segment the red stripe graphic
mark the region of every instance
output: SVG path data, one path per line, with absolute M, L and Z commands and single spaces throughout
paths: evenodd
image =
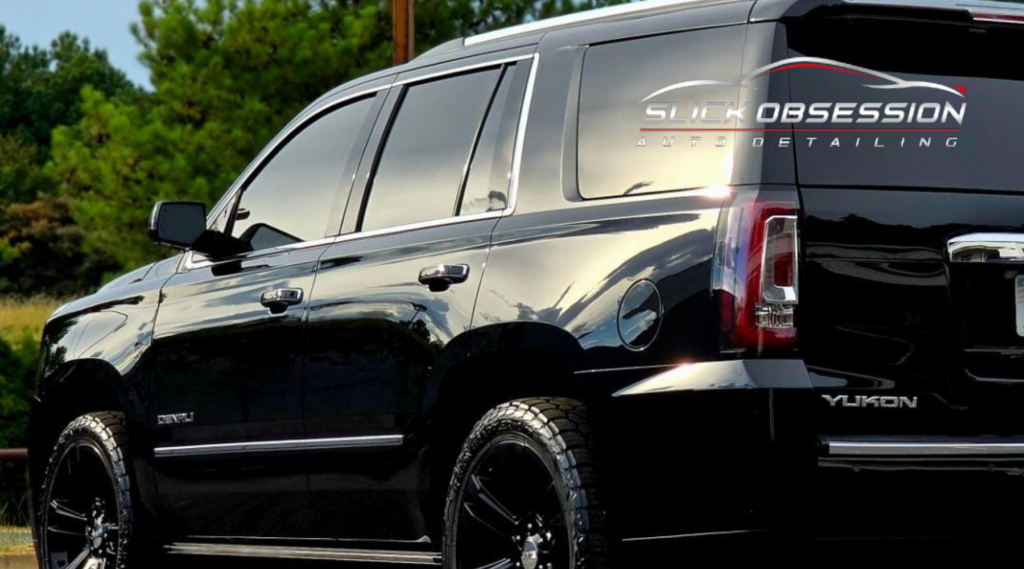
M 776 72 L 794 68 L 805 67 L 817 68 L 833 70 L 857 75 L 873 79 L 880 80 L 882 79 L 876 77 L 846 69 L 818 64 L 803 63 L 801 64 L 794 64 L 774 69 L 757 76 L 760 77 Z
M 949 129 L 937 128 L 913 128 L 891 129 L 851 128 L 806 128 L 800 129 L 772 128 L 731 129 L 725 128 L 720 129 L 708 128 L 697 128 L 695 129 L 640 129 L 641 132 L 679 132 L 700 131 L 723 132 L 959 132 L 961 129 L 947 128 Z

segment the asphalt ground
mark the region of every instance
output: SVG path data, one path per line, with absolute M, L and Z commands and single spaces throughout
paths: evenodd
M 841 541 L 811 544 L 806 546 L 776 548 L 750 544 L 737 545 L 723 544 L 700 551 L 689 551 L 682 549 L 677 553 L 657 559 L 632 562 L 627 559 L 621 565 L 622 569 L 726 568 L 737 567 L 759 567 L 774 569 L 777 563 L 785 563 L 779 567 L 905 567 L 909 569 L 929 564 L 938 567 L 1020 566 L 1024 543 L 1023 539 L 1009 539 L 998 542 L 967 540 L 919 540 L 895 543 L 888 541 Z M 410 569 L 408 565 L 385 566 L 378 564 L 342 564 L 334 562 L 267 561 L 247 559 L 169 557 L 165 568 L 210 569 Z
M 685 548 L 654 559 L 624 559 L 620 569 L 646 569 L 760 567 L 775 569 L 776 564 L 785 563 L 780 567 L 918 567 L 929 565 L 936 567 L 958 567 L 1019 566 L 1024 548 L 1024 539 L 1009 538 L 998 541 L 985 540 L 925 539 L 906 542 L 878 541 L 836 541 L 798 546 L 776 546 L 747 542 L 718 544 L 699 549 Z M 170 556 L 159 562 L 134 565 L 140 569 L 287 569 L 410 569 L 409 565 L 359 564 L 322 561 L 280 561 L 238 558 L 179 556 Z M 36 569 L 30 556 L 0 556 L 0 569 Z

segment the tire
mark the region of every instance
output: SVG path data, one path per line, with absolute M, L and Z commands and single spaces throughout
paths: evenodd
M 584 406 L 576 401 L 565 399 L 527 399 L 504 404 L 488 412 L 472 430 L 457 460 L 448 494 L 445 519 L 444 568 L 451 569 L 604 569 L 610 566 L 605 511 L 601 507 L 597 470 L 592 448 L 590 423 Z
M 106 412 L 85 415 L 72 421 L 60 435 L 49 460 L 37 512 L 40 531 L 40 566 L 45 569 L 81 569 L 92 567 L 99 569 L 129 569 L 136 545 L 136 486 L 133 479 L 130 447 L 123 414 Z

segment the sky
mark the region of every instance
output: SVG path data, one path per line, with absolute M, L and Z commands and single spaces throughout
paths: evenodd
M 38 45 L 47 46 L 60 32 L 68 30 L 89 39 L 92 45 L 106 50 L 112 64 L 126 73 L 131 81 L 145 87 L 150 87 L 148 72 L 137 59 L 141 49 L 129 29 L 130 24 L 138 20 L 138 0 L 0 0 L 0 23 L 11 33 L 19 37 L 24 45 Z

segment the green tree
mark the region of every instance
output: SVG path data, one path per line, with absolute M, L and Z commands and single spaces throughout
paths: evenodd
M 224 0 L 163 2 L 144 0 L 140 5 L 141 21 L 134 31 L 143 48 L 142 59 L 150 70 L 155 93 L 146 100 L 123 100 L 88 89 L 84 94 L 84 119 L 73 127 L 59 128 L 54 134 L 54 156 L 49 172 L 60 181 L 63 192 L 71 197 L 74 217 L 87 230 L 86 248 L 90 253 L 113 258 L 122 269 L 147 262 L 161 253 L 147 242 L 145 227 L 150 206 L 160 199 L 189 199 L 211 203 L 219 197 L 253 156 L 294 114 L 328 88 L 386 64 L 389 47 L 376 44 L 379 13 L 373 4 L 295 0 Z
M 79 107 L 81 89 L 87 84 L 108 96 L 123 96 L 137 91 L 124 74 L 110 64 L 105 51 L 91 48 L 89 41 L 67 32 L 57 37 L 48 48 L 25 47 L 0 24 L 0 131 L 7 137 L 15 137 L 44 149 L 48 148 L 52 130 L 57 126 L 77 123 L 82 117 Z M 46 162 L 45 152 L 38 160 Z
M 78 292 L 93 285 L 110 264 L 95 258 L 87 258 L 81 248 L 83 235 L 72 219 L 66 202 L 55 198 L 56 181 L 43 167 L 50 157 L 51 132 L 58 126 L 78 123 L 83 117 L 80 104 L 82 87 L 89 85 L 105 96 L 128 101 L 140 95 L 140 91 L 130 83 L 122 72 L 111 66 L 104 51 L 91 48 L 89 42 L 69 33 L 61 34 L 48 48 L 24 47 L 18 39 L 0 25 L 0 186 L 0 293 L 38 294 L 44 292 L 63 294 Z
M 60 128 L 54 133 L 52 162 L 47 171 L 60 181 L 62 192 L 71 199 L 73 216 L 86 231 L 86 249 L 93 254 L 114 259 L 119 270 L 155 259 L 161 252 L 147 242 L 145 227 L 151 205 L 160 199 L 187 199 L 213 203 L 272 136 L 301 109 L 331 87 L 390 64 L 390 0 L 143 0 L 140 5 L 141 22 L 133 30 L 142 47 L 142 60 L 150 71 L 154 90 L 151 98 L 126 100 L 94 90 L 84 92 L 84 118 L 74 126 Z M 623 0 L 430 0 L 417 3 L 417 32 L 420 51 L 452 38 L 529 20 Z

